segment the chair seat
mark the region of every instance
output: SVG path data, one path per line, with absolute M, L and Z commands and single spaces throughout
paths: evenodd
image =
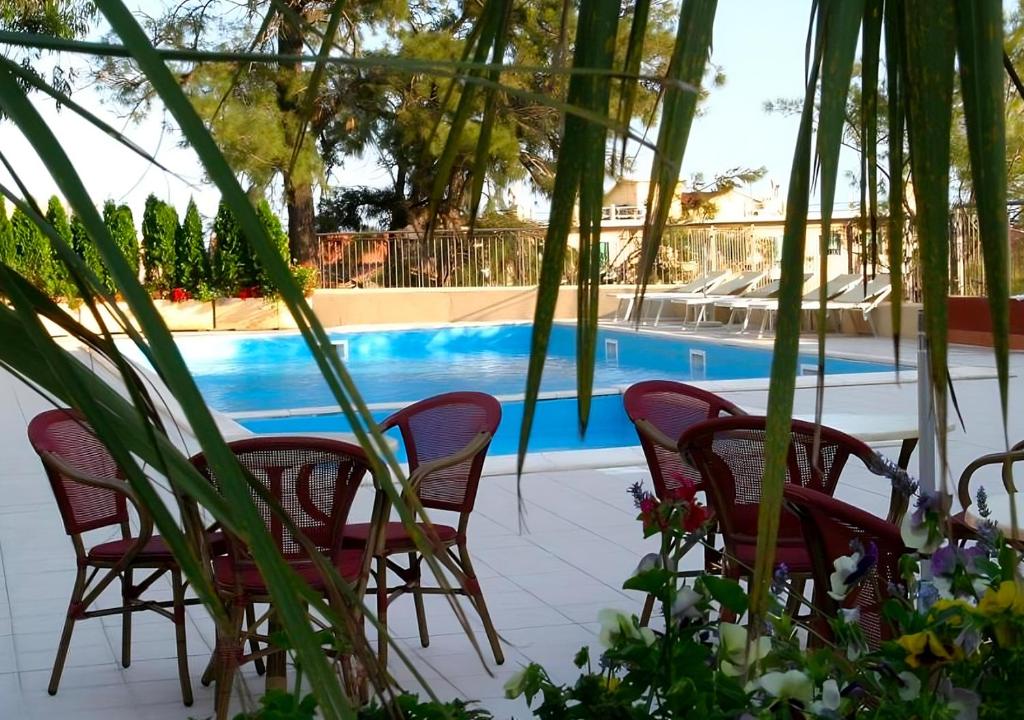
M 385 531 L 385 551 L 391 551 L 416 547 L 402 522 L 388 522 Z M 365 546 L 371 529 L 371 524 L 366 523 L 348 525 L 344 531 L 344 541 L 354 547 Z M 436 542 L 442 544 L 449 544 L 455 541 L 459 535 L 457 529 L 447 525 L 431 524 L 431 530 Z M 417 523 L 418 527 L 426 534 L 428 533 L 424 524 Z
M 129 551 L 136 542 L 136 538 L 130 538 L 99 544 L 90 549 L 87 556 L 89 560 L 106 561 L 116 561 Z M 173 554 L 169 547 L 161 536 L 153 535 L 136 557 L 136 561 L 156 561 L 173 560 Z M 222 531 L 208 533 L 207 538 L 211 554 L 214 556 L 226 554 L 228 548 L 226 539 Z
M 776 550 L 775 565 L 785 563 L 790 573 L 809 573 L 813 570 L 810 556 L 806 548 L 801 546 L 781 545 Z M 742 572 L 748 572 L 745 568 L 753 568 L 757 549 L 756 544 L 737 544 L 732 547 L 732 551 L 739 563 Z
M 222 556 L 213 559 L 215 582 L 221 587 L 232 589 L 239 587 L 247 594 L 261 595 L 268 594 L 267 586 L 258 568 L 250 564 L 243 565 L 238 573 L 230 556 Z M 346 581 L 355 582 L 359 577 L 362 564 L 362 552 L 358 550 L 346 550 L 339 553 L 335 560 L 334 564 L 340 576 Z M 316 590 L 324 589 L 327 585 L 315 565 L 306 559 L 289 562 L 290 567 L 307 583 Z

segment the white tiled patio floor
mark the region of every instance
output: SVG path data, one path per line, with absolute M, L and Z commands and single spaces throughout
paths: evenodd
M 441 696 L 477 699 L 501 718 L 529 716 L 524 704 L 502 699 L 502 687 L 507 677 L 530 659 L 545 664 L 557 681 L 575 677 L 570 658 L 581 645 L 596 641 L 596 612 L 609 606 L 638 611 L 643 598 L 619 589 L 646 549 L 626 488 L 632 482 L 648 478 L 644 466 L 544 472 L 523 476 L 529 534 L 518 534 L 514 476 L 485 477 L 470 530 L 470 545 L 494 620 L 506 643 L 506 664 L 488 676 L 443 600 L 427 604 L 432 638 L 429 648 L 419 647 L 411 600 L 404 598 L 391 607 L 390 626 L 433 689 Z M 172 720 L 210 716 L 213 694 L 197 682 L 212 648 L 212 626 L 201 607 L 189 610 L 188 637 L 196 703 L 191 709 L 180 704 L 171 625 L 160 617 L 136 614 L 132 667 L 124 669 L 119 665 L 120 619 L 89 620 L 77 626 L 59 693 L 51 698 L 45 690 L 73 578 L 73 551 L 61 527 L 56 508 L 38 462 L 24 438 L 26 421 L 47 404 L 7 375 L 0 375 L 0 454 L 4 460 L 0 472 L 0 718 L 80 718 Z M 994 379 L 958 382 L 957 392 L 968 430 L 950 436 L 950 464 L 954 478 L 971 458 L 1003 446 Z M 870 414 L 915 412 L 915 386 L 870 385 L 828 389 L 826 410 Z M 889 489 L 864 472 L 846 478 L 836 495 L 878 514 L 885 512 Z M 1013 355 L 1010 441 L 1024 437 L 1024 417 L 1013 411 L 1021 397 L 1024 354 Z M 891 350 L 888 340 L 833 338 L 829 349 L 885 356 Z M 993 366 L 989 350 L 954 347 L 950 365 Z M 764 407 L 766 392 L 726 393 L 740 404 Z M 797 397 L 797 411 L 813 409 L 814 391 L 800 390 Z M 246 675 L 248 690 L 258 694 L 261 684 L 252 673 Z M 395 667 L 398 679 L 409 679 L 408 671 Z M 913 360 L 909 344 L 903 354 Z M 886 448 L 894 458 L 897 447 Z

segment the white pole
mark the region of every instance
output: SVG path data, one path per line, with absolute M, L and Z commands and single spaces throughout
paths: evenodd
M 923 309 L 918 312 L 918 348 L 917 359 L 918 409 L 918 451 L 919 455 L 918 480 L 921 490 L 934 491 L 936 486 L 935 455 L 935 417 L 932 404 L 933 396 L 930 381 L 930 354 L 925 329 Z

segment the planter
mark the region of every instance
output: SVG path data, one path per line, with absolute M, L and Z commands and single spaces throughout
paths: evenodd
M 214 329 L 214 306 L 212 302 L 206 301 L 191 300 L 180 302 L 174 302 L 167 300 L 153 300 L 154 304 L 171 331 L 208 331 Z
M 948 316 L 949 342 L 963 344 L 991 347 L 993 342 L 991 317 L 987 298 L 979 297 L 949 297 L 948 302 Z M 1024 301 L 1010 299 L 1009 303 L 1010 319 L 1010 334 L 1009 338 L 1010 348 L 1016 350 L 1024 349 Z
M 78 310 L 78 316 L 82 325 L 93 332 L 100 332 L 100 327 L 99 323 L 87 305 L 82 305 Z M 98 313 L 103 323 L 110 332 L 115 333 L 119 333 L 123 332 L 121 326 L 110 311 L 104 306 L 98 306 Z M 123 302 L 115 303 L 120 311 L 126 315 L 129 321 L 137 328 L 138 324 L 135 320 L 127 304 Z
M 269 300 L 262 298 L 245 299 L 237 298 L 219 298 L 213 301 L 214 328 L 218 330 L 275 330 L 281 328 L 281 320 L 279 308 L 280 303 L 275 300 Z

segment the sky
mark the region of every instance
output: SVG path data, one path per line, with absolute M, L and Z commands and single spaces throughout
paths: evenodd
M 765 114 L 763 102 L 781 97 L 794 98 L 802 96 L 804 52 L 810 0 L 719 0 L 712 59 L 726 74 L 725 87 L 713 89 L 694 124 L 683 165 L 682 178 L 701 172 L 708 178 L 737 166 L 768 169 L 766 177 L 752 188 L 754 194 L 767 195 L 773 182 L 785 193 L 797 130 L 797 118 Z M 139 125 L 119 117 L 120 109 L 103 99 L 103 93 L 91 84 L 81 59 L 62 56 L 62 66 L 79 65 L 73 99 L 115 126 L 175 173 L 165 173 L 116 143 L 67 109 L 57 111 L 52 101 L 37 96 L 34 101 L 48 125 L 60 139 L 98 205 L 108 199 L 129 204 L 138 217 L 150 192 L 176 206 L 182 214 L 190 197 L 195 197 L 201 213 L 210 218 L 215 212 L 219 194 L 203 181 L 203 174 L 190 150 L 180 147 L 175 130 L 164 127 L 164 114 L 157 108 Z M 8 122 L 0 120 L 0 146 L 35 196 L 43 202 L 58 189 L 21 134 Z M 385 183 L 388 175 L 372 158 L 350 160 L 330 179 L 333 185 Z M 837 190 L 837 208 L 855 200 L 856 192 L 841 176 Z M 649 170 L 649 159 L 640 156 L 634 176 L 644 176 Z M 531 211 L 539 217 L 545 216 L 544 200 L 534 197 Z M 854 168 L 857 160 L 850 152 L 841 162 L 841 170 Z M 9 177 L 0 170 L 0 182 L 9 183 Z M 281 211 L 280 198 L 270 198 Z M 143 0 L 151 7 L 157 0 Z

